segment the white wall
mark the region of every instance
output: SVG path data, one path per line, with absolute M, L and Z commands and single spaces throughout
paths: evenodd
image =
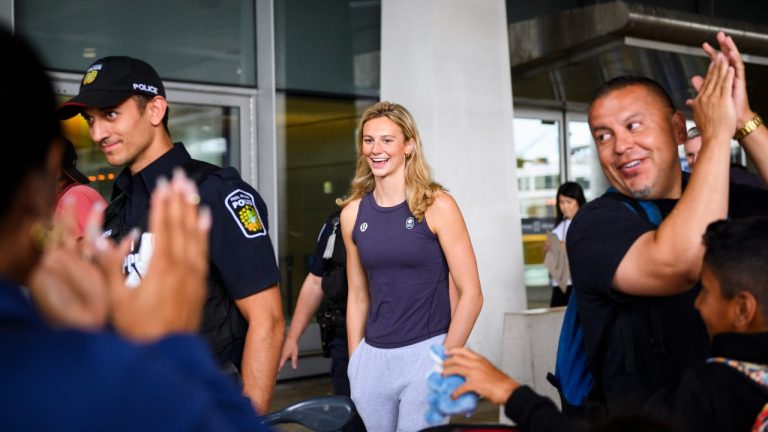
M 407 107 L 416 118 L 425 147 L 426 156 L 435 173 L 436 180 L 444 185 L 456 199 L 465 217 L 476 253 L 485 301 L 483 309 L 469 342 L 469 346 L 500 365 L 504 313 L 525 309 L 526 302 L 524 285 L 521 231 L 517 198 L 516 163 L 512 129 L 513 112 L 505 0 L 387 0 L 382 2 L 381 99 L 400 103 Z

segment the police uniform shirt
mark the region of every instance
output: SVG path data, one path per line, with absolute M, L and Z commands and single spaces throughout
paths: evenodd
M 316 251 L 312 263 L 310 267 L 309 272 L 318 277 L 322 277 L 329 260 L 323 258 L 328 243 L 328 239 L 333 231 L 332 219 L 335 214 L 338 218 L 338 210 L 328 218 L 324 224 L 318 236 Z
M 210 235 L 209 259 L 212 273 L 217 272 L 232 299 L 241 299 L 277 284 L 281 280 L 269 235 L 266 204 L 255 190 L 241 178 L 235 169 L 230 167 L 207 174 L 198 186 L 202 204 L 210 208 L 213 219 Z M 159 177 L 170 178 L 174 169 L 188 162 L 191 158 L 182 143 L 176 143 L 173 148 L 135 175 L 131 175 L 130 170 L 125 168 L 116 180 L 112 199 L 124 192 L 127 200 L 122 223 L 127 227 L 144 227 L 149 209 L 150 195 Z M 151 234 L 143 233 L 140 240 L 124 264 L 128 284 L 138 284 L 146 271 L 151 255 Z

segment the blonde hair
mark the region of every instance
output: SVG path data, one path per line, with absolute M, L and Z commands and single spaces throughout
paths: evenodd
M 422 153 L 422 145 L 416 124 L 410 112 L 403 106 L 392 102 L 382 101 L 366 109 L 361 118 L 358 129 L 357 138 L 357 153 L 355 174 L 351 184 L 349 195 L 343 198 L 337 198 L 336 203 L 342 207 L 374 190 L 375 184 L 373 173 L 362 151 L 363 129 L 366 122 L 378 118 L 385 117 L 392 121 L 399 126 L 404 135 L 405 142 L 412 141 L 412 149 L 405 163 L 405 180 L 407 201 L 410 211 L 419 222 L 423 220 L 426 210 L 434 201 L 437 192 L 444 189 L 441 185 L 433 181 L 431 170 Z

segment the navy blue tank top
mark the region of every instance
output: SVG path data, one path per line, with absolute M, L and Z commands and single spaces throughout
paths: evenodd
M 448 266 L 436 235 L 429 229 L 426 219 L 419 223 L 410 211 L 406 201 L 393 207 L 379 207 L 371 194 L 365 194 L 361 200 L 352 238 L 358 249 L 362 264 L 367 274 L 370 297 L 370 305 L 365 335 L 366 343 L 379 348 L 396 348 L 413 344 L 447 332 L 451 320 L 448 287 Z

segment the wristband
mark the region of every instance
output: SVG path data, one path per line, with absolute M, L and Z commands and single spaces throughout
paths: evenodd
M 762 118 L 759 114 L 755 114 L 755 116 L 742 127 L 743 128 L 738 129 L 733 138 L 738 141 L 741 140 L 757 129 L 763 122 Z

